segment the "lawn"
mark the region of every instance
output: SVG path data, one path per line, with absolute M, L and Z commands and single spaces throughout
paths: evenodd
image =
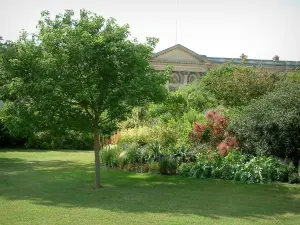
M 101 170 L 103 189 L 93 189 L 93 153 L 85 151 L 10 151 L 1 150 L 0 155 L 0 224 L 106 224 L 216 224 L 299 224 L 300 218 L 300 185 L 278 184 L 246 184 L 239 182 L 206 179 L 202 180 L 188 179 L 177 176 L 164 176 L 152 174 L 142 174 L 128 173 L 115 170 Z

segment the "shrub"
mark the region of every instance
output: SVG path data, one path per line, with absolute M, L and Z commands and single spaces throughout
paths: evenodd
M 156 142 L 159 143 L 162 147 L 166 147 L 171 146 L 176 144 L 178 138 L 180 133 L 179 132 L 177 128 L 174 123 L 172 123 L 165 125 L 167 124 L 156 126 L 153 130 L 153 136 Z
M 240 170 L 246 162 L 247 162 L 248 158 L 246 155 L 242 154 L 238 151 L 232 151 L 234 152 L 229 152 L 227 156 L 221 159 L 217 159 L 215 155 L 215 160 L 219 160 L 217 164 L 214 168 L 212 172 L 212 177 L 217 178 L 228 180 L 234 180 L 232 179 L 239 180 L 236 176 L 236 172 Z
M 175 149 L 171 152 L 170 156 L 174 159 L 179 163 L 179 166 L 181 163 L 194 162 L 196 160 L 195 153 L 195 152 L 188 148 L 183 145 L 184 146 L 179 147 L 175 147 Z
M 153 137 L 153 133 L 151 128 L 146 126 L 141 126 L 143 127 L 139 127 L 128 129 L 126 129 L 120 130 L 120 142 L 121 144 L 136 143 L 139 145 L 144 145 L 150 143 L 151 143 L 154 141 Z
M 273 91 L 261 98 L 250 103 L 234 120 L 231 125 L 231 129 L 238 139 L 239 139 L 242 149 L 247 152 L 259 155 L 273 155 L 282 158 L 288 157 L 296 162 L 300 159 L 300 89 L 299 82 L 286 81 L 281 84 Z
M 157 142 L 156 142 L 149 144 L 147 147 L 149 156 L 147 160 L 148 161 L 157 161 L 161 158 L 163 154 L 162 150 L 162 146 Z
M 238 151 L 234 151 L 229 153 L 226 157 L 221 157 L 218 153 L 214 152 L 203 152 L 198 155 L 196 163 L 182 164 L 179 169 L 179 173 L 183 176 L 186 176 L 196 178 L 216 178 L 230 180 L 239 180 L 248 183 L 262 183 L 274 181 L 287 181 L 287 177 L 288 173 L 287 166 L 281 163 L 279 159 L 271 157 L 259 156 L 257 157 L 243 154 Z
M 188 135 L 193 143 L 195 144 L 193 145 L 199 146 L 202 142 L 206 142 L 209 141 L 209 134 L 210 130 L 207 128 L 206 124 L 202 123 L 202 124 L 196 121 L 196 122 L 193 123 L 193 129 Z
M 191 174 L 191 169 L 194 164 L 195 163 L 182 163 L 179 167 L 179 173 L 181 176 L 188 177 L 192 177 Z
M 141 172 L 145 173 L 149 171 L 149 166 L 146 162 L 145 164 L 142 164 L 141 168 Z
M 227 131 L 226 131 L 229 123 L 229 119 L 221 113 L 220 109 L 212 110 L 208 111 L 205 115 L 207 122 L 201 123 L 196 121 L 193 125 L 193 129 L 188 135 L 195 147 L 200 148 L 203 143 L 207 144 L 212 148 L 218 147 L 220 155 L 225 156 L 234 148 L 238 148 L 239 145 L 236 138 L 231 134 Z
M 140 164 L 142 161 L 140 150 L 137 145 L 133 144 L 129 145 L 126 145 L 118 151 L 120 152 L 117 159 L 117 166 L 120 168 L 125 168 L 126 165 L 131 164 L 133 165 Z
M 168 174 L 169 159 L 166 157 L 164 157 L 160 159 L 159 164 L 160 173 L 166 175 L 164 174 Z
M 235 176 L 236 180 L 240 180 L 249 183 L 262 183 L 274 181 L 286 181 L 287 174 L 287 170 L 286 166 L 281 163 L 280 160 L 276 159 L 272 157 L 260 156 L 256 157 L 253 157 L 247 162 L 237 171 Z
M 155 173 L 159 173 L 160 169 L 160 165 L 159 162 L 158 162 L 153 161 L 149 163 L 148 166 L 149 172 Z
M 180 87 L 178 91 L 186 100 L 187 102 L 187 110 L 195 109 L 196 111 L 201 112 L 205 111 L 212 108 L 216 108 L 219 104 L 219 103 L 214 96 L 203 88 L 201 79 L 199 82 L 198 80 L 185 86 Z M 195 121 L 194 119 L 192 122 Z
M 292 172 L 294 173 L 289 174 L 288 182 L 291 184 L 298 183 L 300 182 L 299 174 L 296 172 Z
M 160 172 L 162 174 L 176 174 L 177 172 L 178 162 L 173 158 L 169 156 L 164 156 L 166 157 L 162 157 L 159 162 Z
M 78 132 L 74 131 L 69 131 L 67 130 L 62 133 L 56 133 L 48 131 L 38 132 L 37 132 L 30 136 L 25 144 L 26 149 L 27 148 L 48 149 L 64 149 L 85 150 L 91 150 L 93 147 L 93 138 L 91 134 L 87 133 Z
M 288 175 L 288 182 L 291 183 L 299 183 L 300 181 L 300 174 L 298 170 L 296 168 L 292 162 L 290 162 L 287 167 Z M 300 169 L 300 164 L 299 167 Z
M 198 87 L 192 91 L 187 95 L 187 99 L 188 107 L 191 108 L 195 109 L 201 112 L 205 111 L 209 109 L 215 108 L 219 105 L 220 105 L 218 100 L 210 93 L 207 91 L 202 87 L 198 85 Z
M 116 167 L 118 164 L 118 160 L 120 149 L 116 148 L 105 148 L 100 151 L 100 156 L 101 164 L 107 167 Z
M 122 168 L 126 171 L 131 172 L 136 172 L 138 169 L 137 165 L 132 163 L 129 163 L 127 164 Z
M 247 105 L 251 99 L 256 99 L 270 91 L 274 89 L 276 82 L 280 80 L 278 75 L 268 73 L 261 69 L 253 68 L 241 65 L 235 66 L 231 64 L 225 64 L 220 67 L 210 70 L 206 75 L 201 81 L 201 85 L 205 91 L 209 93 L 215 97 L 218 101 L 223 103 L 226 106 L 236 106 Z
M 165 122 L 169 120 L 169 119 L 173 119 L 178 120 L 187 110 L 187 101 L 184 95 L 177 91 L 173 92 L 169 92 L 167 99 L 165 100 L 163 104 L 150 104 L 148 108 L 147 114 L 148 118 L 153 118 L 157 117 L 161 118 Z
M 168 174 L 172 175 L 177 174 L 178 163 L 176 159 L 170 158 L 168 164 Z
M 5 127 L 0 117 L 0 146 L 3 147 L 23 147 L 24 143 L 26 142 L 26 138 L 17 137 L 10 134 L 8 129 Z
M 111 144 L 117 145 L 120 144 L 120 134 L 121 133 L 118 132 L 114 133 L 112 136 L 111 134 L 110 141 L 111 139 Z

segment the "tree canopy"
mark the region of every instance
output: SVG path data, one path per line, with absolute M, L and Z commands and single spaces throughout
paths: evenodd
M 0 97 L 5 103 L 6 120 L 12 131 L 25 133 L 32 129 L 54 129 L 58 131 L 62 129 L 86 130 L 94 133 L 96 187 L 100 187 L 99 142 L 99 131 L 105 123 L 119 120 L 135 106 L 143 105 L 149 102 L 158 102 L 166 97 L 167 91 L 164 85 L 168 79 L 169 74 L 168 70 L 160 73 L 155 72 L 148 61 L 158 40 L 154 38 L 147 38 L 147 43 L 140 43 L 135 39 L 130 39 L 129 25 L 119 26 L 113 18 L 108 19 L 81 9 L 79 19 L 75 19 L 73 11 L 68 10 L 63 14 L 56 15 L 52 20 L 49 11 L 42 12 L 41 19 L 38 23 L 38 32 L 31 35 L 23 32 L 18 41 L 10 43 L 9 47 L 5 49 L 1 62 L 0 69 L 1 82 Z

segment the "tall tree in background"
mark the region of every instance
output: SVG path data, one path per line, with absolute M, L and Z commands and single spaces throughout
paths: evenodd
M 155 72 L 148 61 L 157 42 L 156 38 L 148 38 L 145 44 L 139 43 L 136 39 L 130 40 L 129 25 L 118 26 L 114 19 L 107 19 L 85 10 L 81 10 L 79 19 L 75 21 L 73 11 L 68 10 L 63 14 L 58 15 L 52 20 L 48 11 L 42 12 L 42 17 L 38 24 L 38 32 L 30 37 L 24 31 L 18 41 L 12 44 L 16 54 L 10 54 L 1 64 L 1 79 L 5 80 L 0 88 L 0 99 L 4 100 L 5 106 L 6 121 L 12 131 L 29 130 L 36 126 L 58 130 L 62 129 L 87 130 L 94 133 L 95 173 L 95 187 L 100 188 L 100 165 L 99 154 L 100 148 L 99 133 L 102 126 L 108 122 L 119 120 L 135 106 L 143 105 L 149 102 L 157 102 L 163 100 L 167 92 L 164 86 L 169 76 L 168 70 L 162 73 Z M 28 126 L 17 126 L 16 118 L 22 118 Z

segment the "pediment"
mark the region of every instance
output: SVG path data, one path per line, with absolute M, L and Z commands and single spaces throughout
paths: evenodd
M 181 45 L 176 45 L 172 47 L 159 52 L 153 55 L 153 56 L 150 60 L 150 61 L 155 62 L 155 61 L 160 62 L 168 62 L 181 63 L 185 63 L 200 64 L 207 63 L 206 56 L 201 56 L 185 47 Z

